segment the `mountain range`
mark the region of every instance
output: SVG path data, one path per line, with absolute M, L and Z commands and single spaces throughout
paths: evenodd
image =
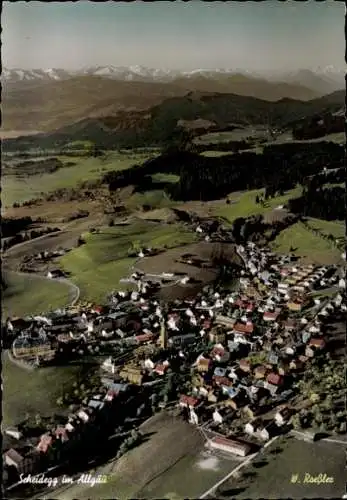
M 4 84 L 14 84 L 20 82 L 28 82 L 33 83 L 65 80 L 77 76 L 98 76 L 125 81 L 167 82 L 171 82 L 177 79 L 190 79 L 198 77 L 206 79 L 213 79 L 226 78 L 241 74 L 248 78 L 290 83 L 302 86 L 323 93 L 329 93 L 344 87 L 345 71 L 329 66 L 315 70 L 302 69 L 291 72 L 273 72 L 269 71 L 257 72 L 235 69 L 197 69 L 189 71 L 170 70 L 150 68 L 138 65 L 126 67 L 122 66 L 104 65 L 106 66 L 94 66 L 72 71 L 57 68 L 41 69 L 25 69 L 17 68 L 11 69 L 3 68 L 2 79 Z
M 52 131 L 84 119 L 113 115 L 126 111 L 130 112 L 147 110 L 170 98 L 183 96 L 190 92 L 232 94 L 270 101 L 275 101 L 285 98 L 306 101 L 317 98 L 343 87 L 336 76 L 337 72 L 330 70 L 320 74 L 305 70 L 298 73 L 288 74 L 282 81 L 279 74 L 267 79 L 262 75 L 225 70 L 195 70 L 188 72 L 167 71 L 136 66 L 124 67 L 102 66 L 72 72 L 55 68 L 30 70 L 18 69 L 3 69 L 2 78 L 3 87 L 2 96 L 2 131 L 10 132 L 17 131 L 27 132 L 40 131 Z M 334 80 L 331 75 L 336 75 Z

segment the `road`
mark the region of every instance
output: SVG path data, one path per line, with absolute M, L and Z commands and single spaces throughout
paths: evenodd
M 56 235 L 61 235 L 67 226 L 64 226 L 61 230 L 49 233 L 36 238 L 19 243 L 10 248 L 4 253 L 4 257 L 10 255 L 13 251 L 17 251 L 18 249 L 31 244 L 35 242 L 44 240 Z M 68 306 L 72 306 L 76 304 L 80 297 L 80 288 L 68 279 L 64 278 L 57 278 L 53 280 L 65 284 L 70 288 L 71 293 L 71 297 L 72 297 Z M 18 271 L 11 270 L 10 268 L 6 269 L 4 261 L 3 264 L 3 270 L 8 271 L 18 276 L 29 277 L 34 279 L 43 280 L 47 280 L 52 281 L 52 279 L 45 276 L 34 274 L 36 273 L 25 273 Z
M 36 241 L 41 241 L 45 239 L 47 239 L 53 236 L 63 234 L 65 227 L 64 227 L 60 230 L 45 234 L 36 238 L 30 239 L 14 245 L 4 252 L 3 253 L 4 256 L 10 255 L 15 249 L 16 251 L 19 249 L 27 245 L 29 245 L 38 242 Z
M 341 435 L 341 439 L 337 439 L 326 437 L 321 438 L 320 441 L 325 441 L 338 444 L 343 445 L 347 448 L 347 436 L 346 436 Z M 307 439 L 310 434 L 311 433 L 304 433 L 296 430 L 292 430 L 291 433 L 294 436 L 299 439 Z

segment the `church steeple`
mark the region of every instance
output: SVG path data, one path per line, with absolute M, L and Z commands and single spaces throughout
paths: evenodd
M 168 339 L 167 335 L 167 331 L 164 317 L 162 317 L 160 321 L 161 328 L 160 333 L 160 345 L 162 349 L 166 349 L 167 347 Z

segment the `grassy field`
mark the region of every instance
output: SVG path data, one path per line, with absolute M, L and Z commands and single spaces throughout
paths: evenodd
M 201 153 L 200 154 L 201 156 L 210 157 L 220 157 L 233 154 L 233 152 L 231 151 L 216 151 L 210 150 L 212 151 L 207 150 L 209 151 L 204 151 Z
M 232 459 L 219 458 L 207 455 L 204 449 L 204 440 L 197 428 L 162 412 L 151 418 L 141 426 L 141 432 L 149 438 L 138 447 L 131 450 L 120 459 L 116 461 L 112 460 L 95 473 L 107 474 L 108 478 L 107 484 L 95 485 L 92 490 L 86 485 L 81 484 L 65 490 L 55 492 L 51 495 L 60 500 L 67 500 L 71 498 L 118 498 L 122 500 L 129 498 L 166 498 L 172 500 L 177 500 L 185 498 L 198 498 L 201 493 L 210 487 L 223 477 L 239 462 Z
M 179 176 L 179 175 L 157 172 L 159 173 L 154 174 L 151 176 L 153 181 L 157 182 L 174 183 L 178 182 L 180 177 Z
M 121 287 L 119 280 L 131 275 L 131 267 L 137 259 L 128 257 L 129 250 L 146 246 L 154 248 L 169 248 L 192 242 L 196 238 L 195 234 L 187 231 L 180 225 L 159 225 L 144 220 L 140 220 L 128 226 L 106 228 L 98 234 L 93 234 L 88 236 L 85 244 L 63 256 L 60 261 L 63 268 L 71 273 L 71 279 L 81 288 L 81 298 L 89 300 L 102 301 L 107 293 L 113 289 Z
M 328 221 L 312 218 L 308 218 L 308 224 L 313 228 L 315 228 L 325 234 L 332 234 L 334 237 L 339 238 L 345 237 L 346 233 L 346 225 L 344 221 Z
M 297 255 L 322 264 L 332 264 L 339 261 L 341 252 L 337 249 L 328 241 L 310 231 L 300 222 L 299 222 L 282 231 L 272 244 L 272 249 L 280 253 L 289 253 L 291 247 L 296 249 L 293 253 Z M 342 225 L 338 223 L 329 223 L 329 228 L 334 227 L 334 231 L 341 233 L 343 229 Z M 325 226 L 325 221 L 320 221 L 322 226 Z M 334 226 L 331 224 L 337 224 Z
M 163 190 L 152 190 L 150 191 L 146 191 L 142 193 L 138 192 L 130 196 L 125 202 L 125 206 L 132 210 L 138 209 L 144 205 L 148 205 L 153 209 L 171 207 L 177 204 L 169 198 Z
M 34 276 L 18 276 L 13 272 L 5 273 L 5 277 L 8 287 L 2 296 L 2 313 L 4 317 L 9 316 L 23 316 L 29 314 L 38 313 L 56 309 L 69 303 L 70 297 L 70 290 L 67 284 L 41 279 Z
M 276 441 L 247 468 L 243 470 L 242 478 L 230 480 L 220 487 L 223 498 L 246 498 L 250 499 L 265 498 L 269 499 L 288 498 L 341 498 L 345 491 L 346 484 L 345 461 L 345 446 L 328 442 L 308 443 L 291 438 L 282 442 Z M 304 483 L 306 473 L 316 477 L 321 473 L 333 478 L 333 483 L 325 484 Z
M 248 217 L 257 214 L 264 214 L 271 211 L 278 206 L 284 205 L 292 198 L 300 196 L 302 191 L 302 187 L 298 187 L 287 192 L 282 196 L 278 196 L 272 199 L 268 200 L 268 207 L 264 207 L 261 205 L 256 203 L 256 196 L 264 194 L 264 190 L 256 190 L 240 193 L 233 193 L 228 197 L 232 203 L 229 204 L 220 204 L 216 207 L 215 214 L 216 215 L 226 218 L 230 222 L 239 217 Z
M 275 141 L 267 142 L 266 145 L 281 144 L 281 143 L 292 142 L 302 143 L 319 142 L 325 141 L 330 142 L 334 142 L 340 144 L 345 144 L 345 133 L 342 132 L 329 134 L 325 136 L 319 138 L 303 140 L 293 140 L 291 132 L 285 132 L 277 137 Z
M 168 470 L 159 477 L 155 479 L 139 492 L 140 498 L 168 498 L 172 500 L 176 498 L 180 499 L 189 498 L 197 498 L 214 484 L 220 480 L 231 470 L 239 464 L 239 461 L 207 454 L 205 449 L 197 453 L 188 454 Z
M 250 137 L 254 139 L 261 139 L 266 137 L 266 131 L 264 127 L 258 126 L 252 126 L 248 127 L 242 128 L 237 128 L 231 131 L 221 132 L 213 132 L 205 134 L 194 139 L 194 142 L 198 144 L 213 144 L 226 142 L 233 141 L 238 141 L 245 140 Z
M 23 202 L 40 196 L 56 189 L 76 187 L 80 183 L 84 181 L 91 181 L 96 180 L 109 171 L 126 169 L 137 163 L 144 161 L 150 157 L 149 153 L 123 154 L 114 152 L 107 154 L 104 158 L 68 157 L 57 157 L 63 161 L 69 161 L 77 163 L 74 166 L 62 168 L 52 174 L 35 175 L 20 179 L 14 175 L 4 175 L 2 179 L 2 202 L 5 207 L 10 206 L 15 202 Z
M 13 425 L 19 422 L 25 418 L 27 412 L 34 416 L 39 413 L 43 416 L 48 416 L 55 412 L 60 411 L 55 401 L 65 392 L 69 392 L 73 383 L 85 372 L 86 367 L 75 365 L 51 367 L 44 368 L 37 370 L 29 371 L 16 365 L 9 360 L 7 352 L 2 352 L 2 379 L 4 388 L 2 402 L 2 414 L 4 426 Z

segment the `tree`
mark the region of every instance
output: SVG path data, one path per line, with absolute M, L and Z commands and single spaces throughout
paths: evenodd
M 63 406 L 63 397 L 59 397 L 56 401 L 57 406 Z

